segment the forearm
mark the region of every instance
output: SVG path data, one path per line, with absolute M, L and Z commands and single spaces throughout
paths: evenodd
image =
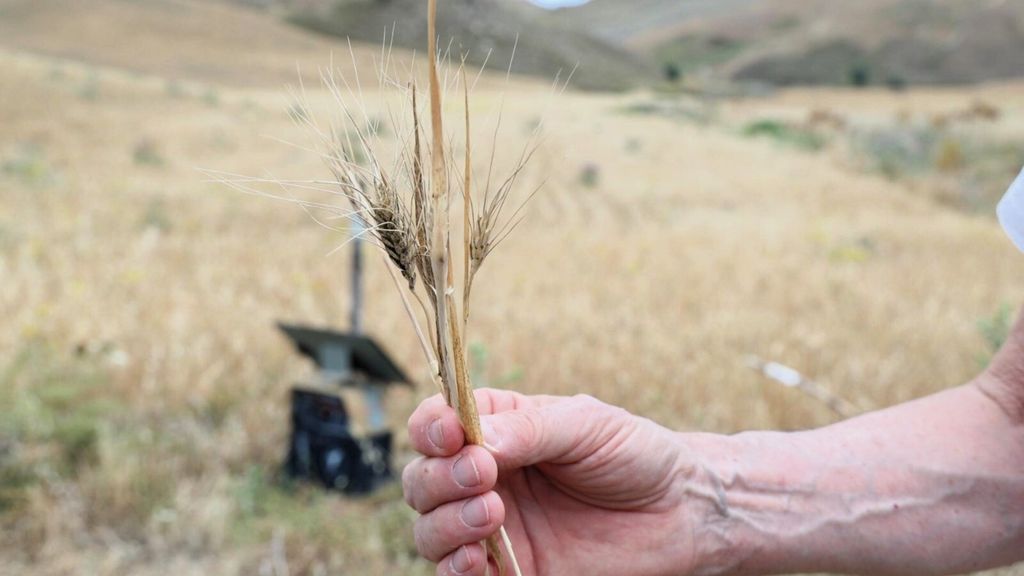
M 966 572 L 1024 560 L 1024 422 L 1014 416 L 1018 390 L 988 373 L 973 384 L 819 430 L 797 433 L 750 433 L 733 437 L 689 436 L 683 442 L 705 458 L 689 485 L 695 500 L 709 503 L 705 519 L 695 526 L 699 573 L 750 573 L 833 572 L 887 574 L 945 574 Z

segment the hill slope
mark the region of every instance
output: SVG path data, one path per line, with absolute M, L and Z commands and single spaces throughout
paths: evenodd
M 453 0 L 439 5 L 439 34 L 444 42 L 451 38 L 454 52 L 468 52 L 470 62 L 479 64 L 491 53 L 490 64 L 500 69 L 507 66 L 515 48 L 514 72 L 550 78 L 567 73 L 578 65 L 573 81 L 576 87 L 596 89 L 624 89 L 650 79 L 649 67 L 640 58 L 591 35 L 585 29 L 564 25 L 547 11 L 526 3 L 501 0 Z M 315 31 L 379 44 L 386 32 L 395 29 L 395 45 L 422 50 L 427 43 L 424 2 L 417 0 L 392 0 L 384 2 L 371 0 L 312 1 L 292 2 L 290 20 Z
M 1024 3 L 1003 1 L 965 2 L 958 0 L 870 0 L 842 3 L 826 0 L 729 0 L 716 2 L 703 0 L 643 0 L 625 5 L 615 0 L 596 0 L 582 7 L 560 11 L 562 20 L 577 22 L 640 53 L 651 55 L 663 65 L 671 63 L 686 72 L 709 67 L 729 77 L 778 84 L 840 84 L 852 81 L 869 83 L 956 84 L 1024 76 L 1024 61 L 1019 56 L 1024 49 Z
M 0 0 L 0 47 L 14 49 L 177 79 L 192 80 L 237 86 L 278 86 L 296 81 L 298 65 L 308 73 L 328 62 L 331 51 L 348 53 L 348 46 L 318 38 L 286 24 L 269 14 L 224 3 L 188 0 Z M 359 69 L 373 70 L 379 47 L 355 45 L 353 49 Z M 349 66 L 351 59 L 339 59 L 339 66 Z
M 635 0 L 628 2 L 617 0 L 593 0 L 582 6 L 555 11 L 555 16 L 561 20 L 590 30 L 594 34 L 611 42 L 632 47 L 643 43 L 648 36 L 664 33 L 686 23 L 697 22 L 709 18 L 747 11 L 756 6 L 756 0 Z
M 767 81 L 779 84 L 803 84 L 855 82 L 905 84 L 960 84 L 1024 76 L 1024 61 L 1020 58 L 1024 45 L 1024 4 L 1008 2 L 959 2 L 955 0 L 874 0 L 867 2 L 847 3 L 827 10 L 819 0 L 820 10 L 800 10 L 793 1 L 777 2 L 793 26 L 774 37 L 766 37 L 755 53 L 749 52 L 732 64 L 730 72 L 736 78 Z

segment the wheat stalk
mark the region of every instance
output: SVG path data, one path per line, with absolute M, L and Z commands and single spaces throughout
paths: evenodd
M 462 333 L 466 325 L 472 273 L 468 265 L 470 258 L 470 204 L 468 200 L 471 189 L 471 146 L 468 139 L 469 129 L 468 88 L 463 80 L 465 91 L 467 141 L 465 146 L 464 225 L 465 258 L 466 264 L 463 297 L 463 316 L 458 315 L 454 296 L 450 227 L 451 192 L 446 173 L 442 106 L 437 57 L 436 16 L 437 0 L 428 0 L 428 40 L 432 149 L 431 207 L 433 212 L 433 237 L 430 249 L 435 290 L 435 309 L 442 369 L 441 380 L 444 385 L 448 402 L 457 412 L 469 443 L 483 446 L 485 442 L 466 364 L 466 354 Z M 486 543 L 488 554 L 495 562 L 500 576 L 505 572 L 500 544 L 493 535 Z M 521 570 L 512 551 L 511 542 L 502 526 L 501 534 L 517 576 L 521 576 Z
M 470 96 L 464 60 L 454 75 L 446 69 L 443 80 L 439 63 L 451 63 L 448 53 L 438 52 L 436 26 L 437 0 L 428 0 L 429 106 L 429 139 L 425 136 L 415 80 L 402 85 L 388 77 L 390 47 L 385 39 L 379 72 L 381 85 L 409 91 L 411 131 L 406 131 L 393 114 L 389 119 L 403 139 L 390 170 L 376 146 L 379 137 L 365 105 L 357 73 L 354 86 L 343 76 L 336 76 L 333 68 L 321 72 L 321 80 L 338 105 L 342 121 L 349 129 L 321 126 L 311 112 L 300 77 L 300 91 L 295 96 L 292 118 L 319 138 L 318 148 L 298 147 L 321 156 L 335 180 L 280 180 L 248 177 L 208 171 L 212 178 L 245 193 L 289 201 L 301 206 L 317 223 L 336 231 L 330 219 L 358 220 L 363 226 L 360 235 L 381 251 L 421 346 L 435 384 L 460 418 L 467 442 L 494 450 L 485 443 L 467 365 L 466 339 L 473 283 L 485 260 L 521 221 L 520 213 L 536 189 L 509 216 L 506 212 L 514 187 L 539 143 L 535 141 L 524 149 L 509 177 L 491 187 L 496 152 L 493 148 L 479 203 L 473 201 L 474 182 L 472 167 Z M 451 161 L 456 149 L 445 137 L 442 98 L 449 88 L 461 82 L 463 90 L 465 145 L 460 182 L 463 211 L 459 260 L 453 259 L 451 221 L 453 189 L 450 173 L 460 171 Z M 487 554 L 502 576 L 510 565 L 517 576 L 522 575 L 506 530 L 501 526 L 499 534 L 486 540 Z M 292 193 L 327 193 L 345 198 L 349 208 L 341 208 L 332 203 L 308 201 Z M 281 193 L 268 193 L 259 189 L 260 185 L 278 185 Z M 461 283 L 457 290 L 455 267 L 462 266 Z M 495 145 L 501 124 L 500 108 L 494 134 Z
M 429 108 L 429 138 L 425 135 L 415 82 L 408 84 L 412 125 L 394 171 L 387 170 L 374 146 L 373 135 L 361 129 L 343 132 L 319 127 L 304 100 L 295 119 L 321 137 L 321 155 L 335 178 L 336 192 L 347 199 L 352 211 L 333 210 L 334 215 L 363 220 L 374 245 L 382 251 L 439 389 L 458 414 L 468 443 L 486 447 L 467 366 L 466 338 L 473 281 L 485 259 L 518 223 L 519 208 L 507 219 L 501 218 L 512 190 L 533 149 L 525 150 L 511 176 L 491 192 L 490 169 L 481 204 L 475 207 L 472 198 L 473 186 L 469 88 L 464 66 L 443 81 L 438 61 L 450 61 L 438 51 L 436 29 L 437 0 L 428 0 Z M 454 147 L 446 143 L 442 99 L 450 81 L 462 81 L 465 112 L 465 148 L 461 180 L 463 211 L 461 261 L 453 259 L 451 213 L 454 207 L 452 179 Z M 332 71 L 321 77 L 340 106 L 347 124 L 370 123 L 364 107 L 361 116 L 346 103 L 350 100 L 361 101 L 361 89 L 353 90 L 344 78 L 336 79 Z M 517 576 L 522 576 L 505 527 L 485 542 L 489 557 L 502 575 L 506 565 L 511 565 Z M 308 211 L 325 209 L 324 204 L 299 202 Z M 457 290 L 455 269 L 458 262 L 462 265 L 461 290 Z M 382 64 L 382 83 L 386 83 L 387 64 Z M 247 186 L 248 182 L 234 182 L 235 187 Z M 418 314 L 412 302 L 419 304 Z

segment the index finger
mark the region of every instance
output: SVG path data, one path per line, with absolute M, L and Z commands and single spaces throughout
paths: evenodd
M 410 441 L 414 450 L 428 457 L 445 457 L 455 455 L 465 444 L 465 435 L 461 424 L 455 411 L 447 405 L 441 395 L 435 395 L 421 402 L 408 421 L 408 429 Z M 481 415 L 490 415 L 502 412 L 540 407 L 561 399 L 554 396 L 529 396 L 514 392 L 494 389 L 479 389 L 474 391 L 478 410 Z
M 445 457 L 454 455 L 464 446 L 465 440 L 462 427 L 454 410 L 446 404 L 441 395 L 435 395 L 422 402 L 408 419 L 408 430 L 410 442 L 414 450 L 428 457 Z

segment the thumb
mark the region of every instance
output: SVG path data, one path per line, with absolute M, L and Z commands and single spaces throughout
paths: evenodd
M 546 462 L 556 464 L 577 461 L 585 456 L 595 437 L 592 432 L 606 421 L 608 406 L 590 397 L 578 396 L 541 406 L 507 411 L 481 417 L 481 424 L 487 444 L 499 466 L 508 469 L 520 468 Z

